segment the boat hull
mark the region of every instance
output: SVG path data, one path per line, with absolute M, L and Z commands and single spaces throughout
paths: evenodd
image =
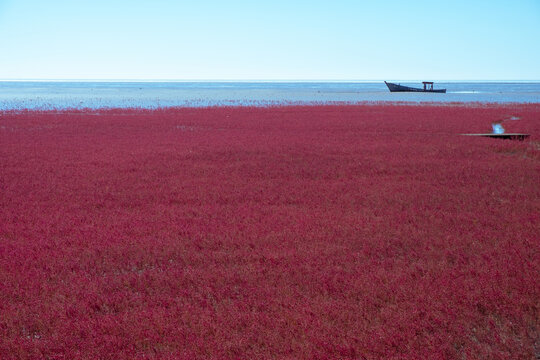
M 415 88 L 401 85 L 387 82 L 385 80 L 385 83 L 390 91 L 391 92 L 419 92 L 440 93 L 446 93 L 446 89 L 440 89 L 426 90 L 419 88 Z

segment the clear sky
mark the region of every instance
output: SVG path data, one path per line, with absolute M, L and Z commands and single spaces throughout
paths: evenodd
M 204 80 L 249 79 L 286 80 L 416 80 L 420 79 L 453 80 L 540 80 L 540 0 L 372 0 L 368 1 L 354 0 L 274 0 L 270 1 L 214 0 L 185 1 L 154 0 L 0 0 L 0 79 L 153 79 Z

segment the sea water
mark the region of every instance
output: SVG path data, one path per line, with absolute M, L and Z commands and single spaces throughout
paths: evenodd
M 447 88 L 447 94 L 429 93 L 390 93 L 383 81 L 315 82 L 290 81 L 286 82 L 272 81 L 210 81 L 198 82 L 176 81 L 0 81 L 0 110 L 25 109 L 62 109 L 73 108 L 77 109 L 118 108 L 151 108 L 185 106 L 195 107 L 214 106 L 252 106 L 306 104 L 385 102 L 434 103 L 540 103 L 540 82 L 435 82 L 435 88 Z M 400 82 L 403 86 L 422 87 L 421 82 Z

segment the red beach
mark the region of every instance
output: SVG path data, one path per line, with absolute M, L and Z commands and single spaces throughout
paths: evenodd
M 540 244 L 540 105 L 452 105 L 396 105 L 175 108 L 154 110 L 6 111 L 0 114 L 0 359 L 264 358 L 350 359 L 408 358 L 533 358 L 539 354 Z M 531 134 L 525 142 L 460 136 L 489 131 L 494 120 L 507 116 L 520 118 L 504 124 L 507 131 Z

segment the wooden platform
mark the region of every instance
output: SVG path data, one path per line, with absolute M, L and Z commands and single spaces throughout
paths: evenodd
M 488 133 L 484 134 L 460 134 L 466 136 L 471 136 L 488 137 L 502 139 L 517 140 L 522 141 L 529 137 L 530 136 L 529 134 L 515 133 L 509 133 L 497 134 Z

